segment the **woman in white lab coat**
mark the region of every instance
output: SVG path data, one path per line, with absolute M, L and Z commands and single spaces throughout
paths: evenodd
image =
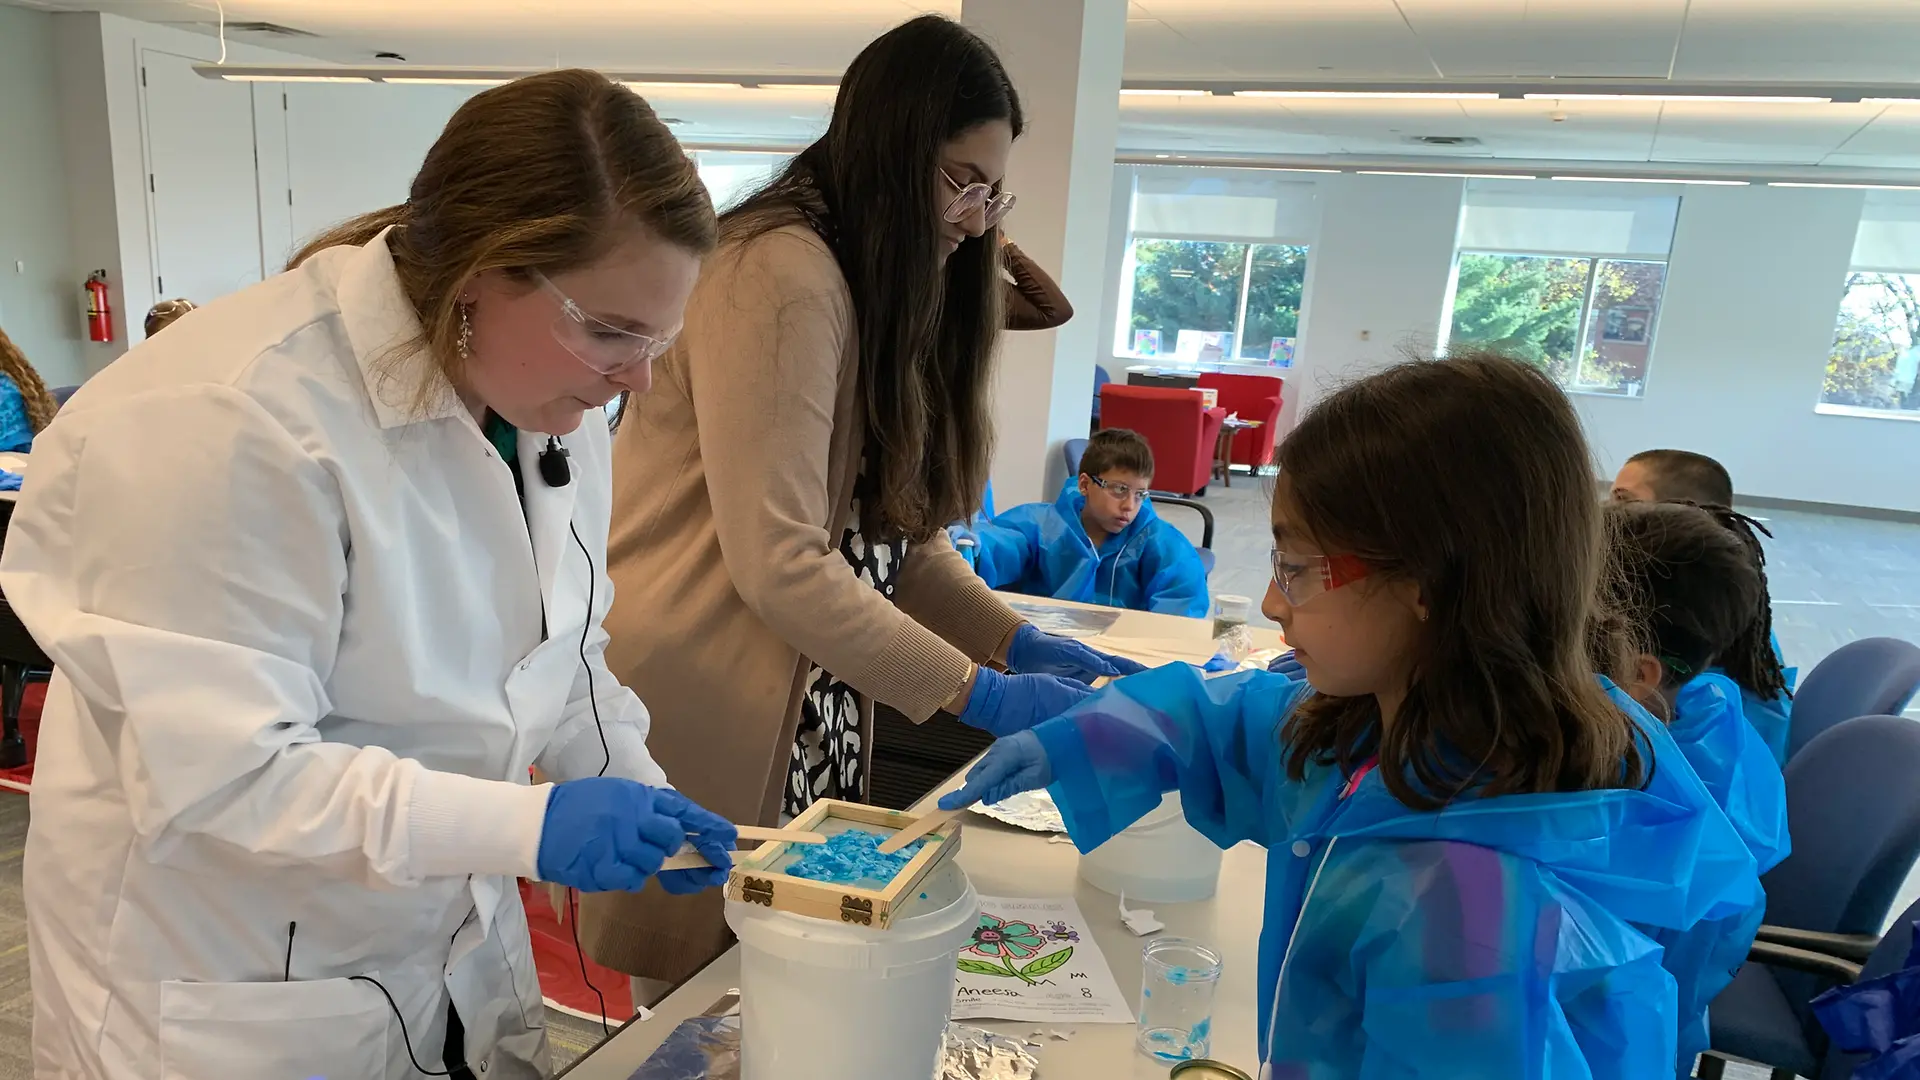
M 733 829 L 673 792 L 646 749 L 648 712 L 604 667 L 609 443 L 602 406 L 624 390 L 644 391 L 715 238 L 715 215 L 691 163 L 643 100 L 600 75 L 560 70 L 485 92 L 461 107 L 427 157 L 405 205 L 361 219 L 314 243 L 289 272 L 210 305 L 87 384 L 42 437 L 0 568 L 0 587 L 58 666 L 41 730 L 25 871 L 34 1000 L 36 1077 L 349 1079 L 480 1073 L 490 1080 L 548 1072 L 540 993 L 515 877 L 538 877 L 586 889 L 637 888 L 688 839 L 723 867 Z M 723 876 L 715 869 L 658 874 L 664 887 L 693 892 Z M 560 784 L 529 786 L 532 765 Z

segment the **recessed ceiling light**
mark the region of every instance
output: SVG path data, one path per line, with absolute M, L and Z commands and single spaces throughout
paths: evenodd
M 1538 179 L 1536 175 L 1525 174 L 1456 172 L 1403 170 L 1355 170 L 1361 175 L 1429 177 L 1438 178 L 1495 179 L 1531 180 Z
M 226 81 L 245 82 L 325 83 L 370 83 L 372 79 L 362 76 L 279 75 L 259 74 L 223 74 L 219 77 Z
M 430 85 L 502 85 L 511 80 L 504 78 L 466 77 L 430 77 L 386 76 L 381 80 L 388 83 Z
M 1119 94 L 1124 97 L 1193 97 L 1208 96 L 1210 91 L 1199 89 L 1146 89 L 1122 89 Z
M 1558 181 L 1656 184 L 1678 184 L 1708 186 L 1750 186 L 1751 182 L 1746 180 L 1670 177 L 1580 176 L 1564 175 L 1551 178 Z
M 1234 92 L 1235 96 L 1253 98 L 1302 99 L 1410 100 L 1498 100 L 1498 92 L 1315 90 L 1239 90 Z
M 1770 187 L 1793 188 L 1870 190 L 1920 190 L 1920 185 L 1882 183 L 1806 182 L 1769 181 L 1766 185 Z
M 1739 95 L 1729 94 L 1590 93 L 1526 93 L 1524 100 L 1571 101 L 1625 101 L 1772 104 L 1831 104 L 1832 98 L 1823 96 Z

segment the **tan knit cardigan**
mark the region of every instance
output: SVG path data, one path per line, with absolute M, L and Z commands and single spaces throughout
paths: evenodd
M 788 227 L 715 253 L 693 295 L 684 332 L 657 372 L 653 390 L 634 400 L 613 444 L 615 496 L 608 556 L 617 596 L 607 620 L 609 666 L 652 710 L 651 751 L 674 785 L 694 800 L 739 824 L 776 824 L 810 661 L 817 662 L 863 694 L 922 722 L 959 694 L 975 664 L 991 659 L 1021 622 L 940 535 L 911 549 L 890 598 L 855 578 L 837 546 L 850 515 L 864 438 L 853 311 L 849 291 L 829 248 L 809 230 Z M 582 941 L 595 961 L 630 973 L 677 983 L 729 945 L 719 893 L 671 898 L 651 884 L 644 893 L 589 896 L 582 905 Z M 872 751 L 871 707 L 861 716 L 864 749 Z

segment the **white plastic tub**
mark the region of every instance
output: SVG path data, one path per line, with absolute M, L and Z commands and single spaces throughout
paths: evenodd
M 1148 903 L 1172 903 L 1205 900 L 1216 894 L 1223 854 L 1217 846 L 1186 823 L 1177 791 L 1166 796 L 1160 806 L 1095 850 L 1079 857 L 1079 877 L 1105 892 Z
M 978 923 L 979 899 L 963 871 L 951 862 L 928 875 L 912 901 L 913 908 L 885 931 L 789 914 L 754 904 L 727 902 L 725 917 L 741 941 L 742 1080 L 901 1080 L 933 1076 L 953 998 L 957 956 Z

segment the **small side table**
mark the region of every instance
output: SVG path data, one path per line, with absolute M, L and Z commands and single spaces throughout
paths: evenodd
M 1256 429 L 1263 426 L 1263 422 L 1230 418 L 1221 425 L 1216 447 L 1216 457 L 1214 471 L 1222 478 L 1223 485 L 1230 488 L 1231 484 L 1231 455 L 1234 438 L 1242 431 Z

